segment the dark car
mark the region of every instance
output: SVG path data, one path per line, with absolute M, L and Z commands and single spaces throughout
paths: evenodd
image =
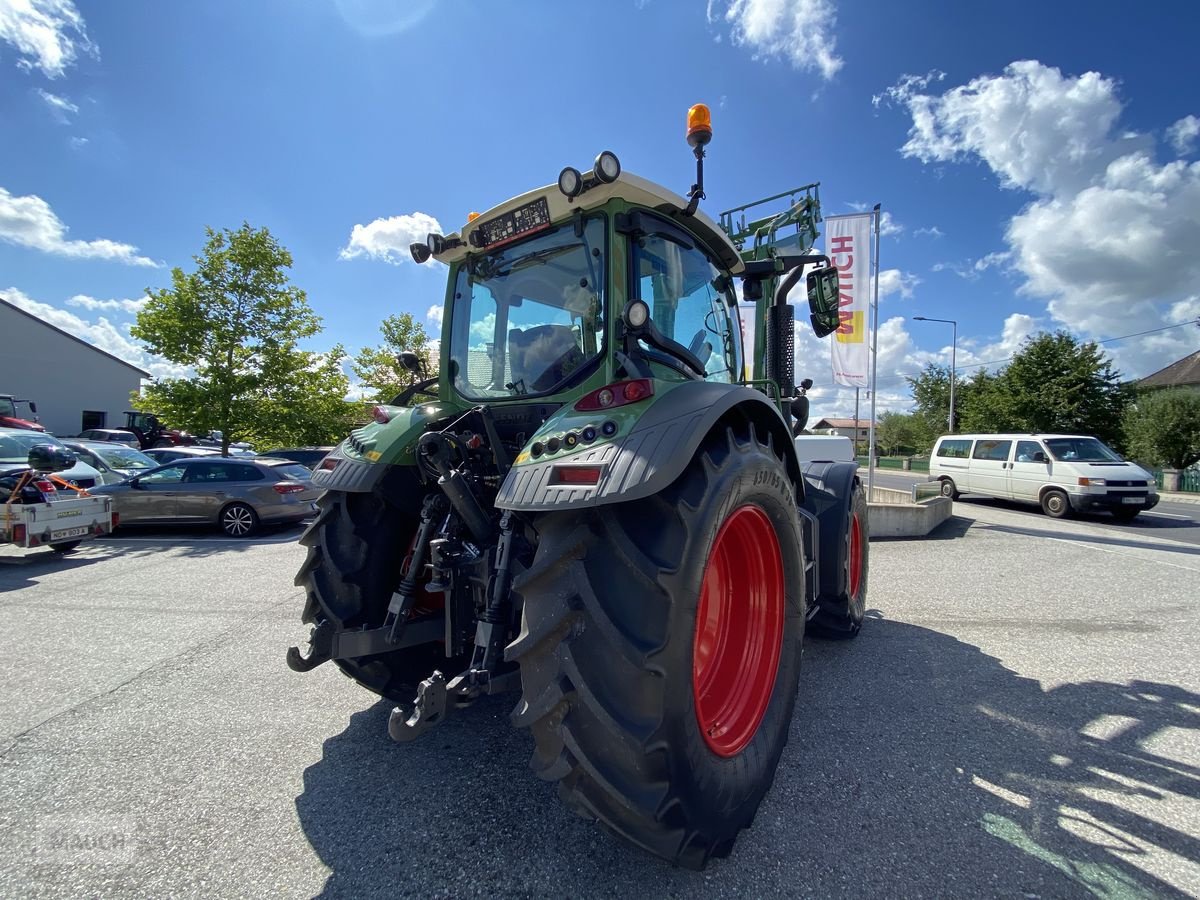
M 262 455 L 271 457 L 288 459 L 301 463 L 311 470 L 316 468 L 323 458 L 335 449 L 333 446 L 319 447 L 307 447 L 280 448 L 267 451 Z
M 111 495 L 122 526 L 129 524 L 216 524 L 231 537 L 245 537 L 255 532 L 261 523 L 295 523 L 311 516 L 321 490 L 311 483 L 309 470 L 295 461 L 260 457 L 253 460 L 209 456 L 176 460 L 121 483 L 95 488 L 94 493 Z

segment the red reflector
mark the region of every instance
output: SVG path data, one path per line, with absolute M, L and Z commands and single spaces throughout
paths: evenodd
M 26 526 L 23 524 L 17 524 L 13 526 L 12 533 L 12 540 L 14 543 L 21 544 L 25 542 L 26 538 Z
M 556 485 L 569 485 L 592 486 L 597 484 L 601 474 L 602 466 L 560 465 L 553 468 L 549 484 Z
M 339 463 L 341 459 L 326 457 L 320 463 L 319 468 L 323 470 L 332 471 Z
M 649 379 L 635 379 L 629 381 L 613 383 L 591 392 L 577 401 L 574 408 L 578 411 L 600 411 L 634 403 L 653 395 L 653 382 Z
M 118 513 L 114 512 L 112 514 L 112 529 L 117 529 L 119 522 L 119 517 Z
M 375 422 L 382 424 L 388 424 L 390 421 L 390 414 L 384 407 L 376 405 L 372 410 L 372 416 Z
M 282 495 L 304 491 L 307 487 L 303 484 L 292 482 L 280 482 L 273 485 L 273 489 L 278 493 Z

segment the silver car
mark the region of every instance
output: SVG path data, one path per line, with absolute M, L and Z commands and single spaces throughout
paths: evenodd
M 120 524 L 216 524 L 232 538 L 252 535 L 262 523 L 295 523 L 314 514 L 315 502 L 322 490 L 311 484 L 311 473 L 301 464 L 281 459 L 235 459 L 220 457 L 199 457 L 179 460 L 156 468 L 121 483 L 96 488 L 94 493 L 112 495 Z
M 60 439 L 48 434 L 22 429 L 0 428 L 0 469 L 10 469 L 26 466 L 30 449 L 37 445 L 48 445 L 60 448 L 64 446 Z M 90 490 L 101 483 L 100 473 L 80 458 L 73 467 L 56 475 L 79 487 Z
M 104 484 L 114 484 L 158 466 L 158 462 L 136 449 L 127 445 L 114 442 L 66 439 L 62 443 L 84 462 L 96 469 L 100 474 L 100 482 Z

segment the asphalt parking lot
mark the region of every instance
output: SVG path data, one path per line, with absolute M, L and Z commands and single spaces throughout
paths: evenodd
M 553 789 L 527 770 L 531 740 L 507 724 L 510 697 L 487 698 L 412 745 L 396 746 L 386 736 L 387 708 L 327 665 L 303 676 L 285 668 L 284 649 L 304 637 L 293 575 L 303 555 L 293 528 L 243 542 L 208 534 L 137 535 L 90 543 L 73 556 L 0 563 L 0 896 L 528 896 L 717 897 L 814 896 L 1184 897 L 1200 895 L 1200 589 L 1200 547 L 1073 522 L 1040 521 L 1008 510 L 960 504 L 960 514 L 929 540 L 873 543 L 870 617 L 859 640 L 843 644 L 807 642 L 797 716 L 774 788 L 732 855 L 700 873 L 679 870 L 622 846 L 561 807 Z

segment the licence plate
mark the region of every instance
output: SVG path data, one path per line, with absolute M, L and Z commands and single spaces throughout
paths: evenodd
M 1145 502 L 1142 498 L 1136 497 L 1123 497 L 1121 502 L 1124 504 L 1132 504 L 1141 505 Z
M 56 541 L 61 539 L 87 535 L 91 529 L 87 526 L 73 528 L 60 530 L 51 532 L 51 540 Z

